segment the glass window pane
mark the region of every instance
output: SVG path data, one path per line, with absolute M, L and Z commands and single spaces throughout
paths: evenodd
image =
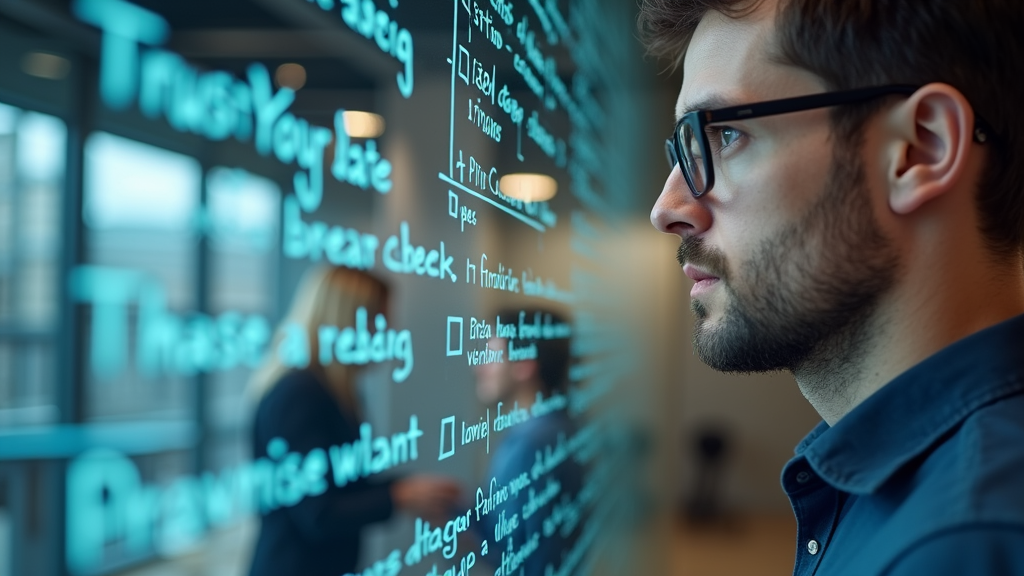
M 107 133 L 97 132 L 87 138 L 84 155 L 83 219 L 86 225 L 88 262 L 95 266 L 81 276 L 79 300 L 86 304 L 87 415 L 91 419 L 118 418 L 180 418 L 190 416 L 192 392 L 188 374 L 175 370 L 178 342 L 182 335 L 179 320 L 195 310 L 197 234 L 202 178 L 200 163 L 191 157 Z M 116 292 L 115 303 L 104 312 L 98 301 Z M 162 321 L 144 323 L 145 309 L 156 314 Z
M 215 167 L 207 174 L 207 228 L 210 240 L 211 310 L 214 314 L 236 312 L 246 315 L 255 314 L 268 318 L 273 317 L 277 262 L 277 240 L 281 190 L 273 181 L 238 168 Z M 216 467 L 229 466 L 245 459 L 249 454 L 248 425 L 251 407 L 243 398 L 252 371 L 245 366 L 211 373 L 206 380 L 207 410 L 206 420 L 214 430 L 206 454 L 208 465 Z
M 59 415 L 54 402 L 55 396 L 55 369 L 54 354 L 52 346 L 46 343 L 2 343 L 0 347 L 0 427 L 26 425 L 35 425 L 55 422 Z
M 52 330 L 56 324 L 59 298 L 57 279 L 59 266 L 61 199 L 63 195 L 67 132 L 63 121 L 55 117 L 0 104 L 0 322 L 17 329 L 40 331 Z

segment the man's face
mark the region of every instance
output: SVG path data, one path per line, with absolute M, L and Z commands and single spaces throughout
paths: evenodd
M 834 140 L 827 110 L 822 109 L 748 120 L 714 128 L 723 148 L 714 156 L 715 187 L 699 199 L 693 198 L 678 167 L 672 171 L 652 212 L 652 221 L 661 231 L 679 234 L 682 240 L 678 256 L 686 274 L 697 281 L 691 293 L 691 306 L 696 316 L 695 347 L 702 361 L 719 370 L 745 372 L 796 369 L 833 354 L 850 354 L 863 340 L 865 322 L 883 294 L 894 284 L 899 255 L 876 221 L 870 187 L 858 144 Z M 684 62 L 684 82 L 677 104 L 677 116 L 689 111 L 823 92 L 824 88 L 812 74 L 771 62 L 774 2 L 764 2 L 756 14 L 738 21 L 710 11 L 695 31 Z
M 474 367 L 474 371 L 476 378 L 476 391 L 478 399 L 481 403 L 487 405 L 506 400 L 511 394 L 515 385 L 509 362 L 501 363 L 482 364 Z M 507 350 L 507 340 L 503 338 L 491 338 L 488 342 L 488 347 L 493 350 Z

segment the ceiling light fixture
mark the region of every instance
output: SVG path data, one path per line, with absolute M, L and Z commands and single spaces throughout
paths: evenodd
M 376 138 L 380 136 L 384 133 L 386 125 L 383 117 L 373 113 L 361 111 L 344 111 L 344 117 L 345 130 L 350 137 L 355 138 Z
M 71 65 L 69 60 L 61 56 L 54 54 L 45 52 L 33 51 L 25 54 L 21 61 L 22 70 L 27 74 L 35 77 L 53 80 L 62 80 L 69 74 Z
M 296 91 L 300 89 L 306 84 L 307 76 L 305 68 L 301 65 L 296 63 L 286 63 L 281 65 L 276 69 L 275 76 L 276 83 L 281 87 L 286 87 Z
M 527 202 L 537 202 L 549 200 L 557 194 L 557 181 L 551 177 L 543 174 L 529 173 L 514 173 L 503 176 L 499 182 L 500 191 L 507 196 Z

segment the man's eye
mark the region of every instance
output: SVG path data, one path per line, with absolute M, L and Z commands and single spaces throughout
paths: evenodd
M 737 139 L 738 140 L 742 133 L 740 131 L 733 128 L 726 127 L 721 130 L 721 143 L 723 148 L 727 147 L 734 143 Z
M 735 143 L 743 134 L 740 130 L 727 126 L 709 127 L 709 138 L 715 150 L 720 152 Z

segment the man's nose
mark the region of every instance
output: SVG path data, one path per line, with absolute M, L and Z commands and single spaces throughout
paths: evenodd
M 678 166 L 673 168 L 666 181 L 662 191 L 652 210 L 650 218 L 655 228 L 664 233 L 675 234 L 681 237 L 701 235 L 711 226 L 711 213 L 698 199 L 693 197 L 681 171 Z

